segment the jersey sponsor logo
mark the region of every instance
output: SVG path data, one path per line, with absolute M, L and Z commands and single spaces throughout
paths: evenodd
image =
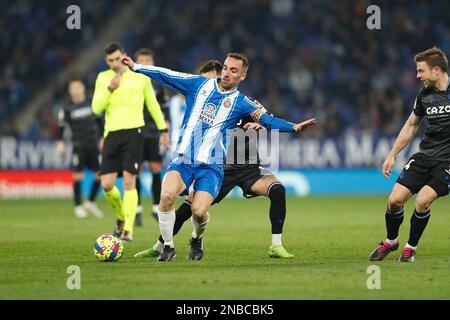
M 77 109 L 76 109 L 70 112 L 70 114 L 71 118 L 75 120 L 91 116 L 93 113 L 90 105 L 89 106 Z
M 200 120 L 205 123 L 211 126 L 214 122 L 216 110 L 216 106 L 210 103 L 211 104 L 206 105 L 206 106 L 202 111 L 200 115 Z
M 446 105 L 448 106 L 430 107 L 429 107 L 426 109 L 426 113 L 429 115 L 434 115 L 441 114 L 450 113 L 450 105 Z

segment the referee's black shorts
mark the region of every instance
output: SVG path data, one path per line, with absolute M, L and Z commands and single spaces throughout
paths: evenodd
M 238 186 L 242 189 L 244 197 L 249 198 L 257 196 L 251 192 L 251 188 L 253 184 L 263 177 L 267 175 L 272 175 L 274 174 L 260 165 L 256 164 L 244 164 L 240 165 L 236 165 L 233 169 L 224 168 L 224 176 L 221 188 L 218 195 L 215 199 L 213 203 L 218 203 L 225 198 L 232 189 L 236 186 Z
M 416 153 L 407 162 L 396 182 L 408 188 L 413 194 L 418 193 L 426 184 L 430 187 L 441 197 L 449 194 L 450 182 L 450 161 L 445 161 L 435 160 L 421 153 Z
M 70 166 L 72 171 L 79 172 L 83 171 L 86 168 L 95 172 L 99 171 L 100 167 L 99 155 L 98 146 L 80 146 L 76 145 L 73 149 Z
M 141 128 L 135 128 L 131 129 L 128 129 L 109 132 L 104 142 L 100 174 L 107 174 L 116 172 L 120 174 L 124 171 L 127 171 L 133 174 L 138 174 L 140 165 L 142 161 L 143 143 L 142 131 Z

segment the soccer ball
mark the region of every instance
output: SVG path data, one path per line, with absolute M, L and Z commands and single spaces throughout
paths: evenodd
M 124 248 L 123 242 L 118 238 L 111 234 L 106 233 L 98 237 L 94 244 L 94 253 L 98 260 L 103 262 L 118 261 L 122 257 Z

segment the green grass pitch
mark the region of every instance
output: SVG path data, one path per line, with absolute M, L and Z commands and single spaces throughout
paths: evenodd
M 99 205 L 107 215 L 102 219 L 91 217 L 82 220 L 74 218 L 71 200 L 0 200 L 0 215 L 2 230 L 0 234 L 0 299 L 401 299 L 450 299 L 450 203 L 448 198 L 440 199 L 433 205 L 431 218 L 418 249 L 415 264 L 397 263 L 400 250 L 389 255 L 384 262 L 374 263 L 368 260 L 369 254 L 385 236 L 384 225 L 385 196 L 323 197 L 288 198 L 288 209 L 283 238 L 283 242 L 288 251 L 296 255 L 294 260 L 268 259 L 267 250 L 271 240 L 268 213 L 269 199 L 227 199 L 210 210 L 212 217 L 205 236 L 205 255 L 202 261 L 191 262 L 187 260 L 191 224 L 187 223 L 175 239 L 177 258 L 169 263 L 158 263 L 152 258 L 133 258 L 135 253 L 153 245 L 159 231 L 157 224 L 150 216 L 151 200 L 144 199 L 144 226 L 135 229 L 135 241 L 125 245 L 124 257 L 117 263 L 102 263 L 97 261 L 93 253 L 92 244 L 100 234 L 112 231 L 115 217 L 112 210 L 105 201 L 99 201 Z M 367 285 L 367 268 L 375 264 L 381 268 L 381 289 L 368 290 Z M 67 268 L 72 265 L 80 266 L 81 273 L 81 289 L 69 290 L 66 285 L 68 277 Z M 407 240 L 413 201 L 409 201 L 400 234 L 401 245 Z

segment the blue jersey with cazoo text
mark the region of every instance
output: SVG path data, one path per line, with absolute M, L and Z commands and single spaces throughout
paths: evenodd
M 133 70 L 148 76 L 162 84 L 186 96 L 186 109 L 182 124 L 181 132 L 179 137 L 172 161 L 181 161 L 185 163 L 191 163 L 222 164 L 224 160 L 229 141 L 228 136 L 236 126 L 240 119 L 250 115 L 252 119 L 268 129 L 277 129 L 283 132 L 293 132 L 293 123 L 268 115 L 262 105 L 236 90 L 224 92 L 219 91 L 218 79 L 213 79 L 191 74 L 176 72 L 165 68 L 135 64 Z

